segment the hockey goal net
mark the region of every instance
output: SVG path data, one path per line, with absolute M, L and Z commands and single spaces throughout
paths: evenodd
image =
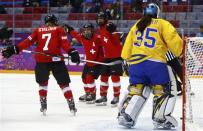
M 183 131 L 203 131 L 203 37 L 191 37 L 186 39 L 185 49 L 184 54 L 184 61 L 183 65 L 184 73 L 183 96 Z

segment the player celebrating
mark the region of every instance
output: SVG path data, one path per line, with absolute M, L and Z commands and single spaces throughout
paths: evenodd
M 173 128 L 177 126 L 177 122 L 175 118 L 171 115 L 173 111 L 175 103 L 176 97 L 176 87 L 172 82 L 175 80 L 171 80 L 173 74 L 169 67 L 167 69 L 166 58 L 166 53 L 168 49 L 177 57 L 181 55 L 183 46 L 183 42 L 173 26 L 167 21 L 159 18 L 158 17 L 160 9 L 156 4 L 152 3 L 146 7 L 144 11 L 144 15 L 131 29 L 126 39 L 122 52 L 122 58 L 126 60 L 130 63 L 129 72 L 129 82 L 130 80 L 129 92 L 124 101 L 120 110 L 120 114 L 118 118 L 119 124 L 127 127 L 131 127 L 135 125 L 138 116 L 142 109 L 142 108 L 150 94 L 152 88 L 154 94 L 153 103 L 153 110 L 152 117 L 155 128 L 162 128 L 169 129 Z
M 68 33 L 73 37 L 77 39 L 83 45 L 87 61 L 88 60 L 99 62 L 103 62 L 103 49 L 101 45 L 101 41 L 99 36 L 98 35 L 94 33 L 94 26 L 90 23 L 88 23 L 84 25 L 82 30 L 82 34 L 81 34 L 77 32 L 71 27 L 69 25 L 65 25 L 65 28 Z M 81 96 L 78 100 L 85 101 L 89 104 L 94 103 L 95 103 L 96 97 L 96 88 L 95 79 L 97 79 L 99 77 L 100 73 L 100 65 L 99 65 L 92 63 L 87 62 L 84 67 L 83 71 L 82 78 L 84 85 L 85 95 Z
M 61 55 L 61 51 L 60 50 L 61 48 L 71 56 L 72 63 L 73 62 L 78 64 L 80 62 L 80 58 L 78 53 L 75 49 L 70 47 L 70 43 L 67 41 L 67 37 L 65 32 L 64 29 L 57 24 L 58 20 L 54 15 L 50 14 L 45 17 L 45 26 L 40 27 L 35 29 L 29 37 L 17 45 L 13 45 L 3 49 L 2 54 L 5 58 L 8 58 L 14 54 L 19 54 L 22 50 L 27 48 L 31 46 L 34 42 L 37 42 L 37 45 L 35 51 L 45 53 L 51 55 L 58 56 L 56 55 Z M 35 68 L 35 75 L 36 81 L 39 85 L 39 93 L 41 106 L 40 111 L 45 115 L 47 108 L 47 89 L 50 72 L 51 70 L 58 84 L 62 90 L 67 101 L 71 112 L 75 114 L 76 110 L 75 105 L 73 98 L 72 92 L 69 86 L 70 80 L 69 75 L 64 62 L 63 59 L 57 58 L 59 59 L 54 59 L 54 57 L 39 54 L 35 54 L 36 65 Z
M 102 41 L 102 45 L 104 50 L 104 56 L 105 60 L 104 61 L 105 63 L 109 63 L 117 61 L 121 61 L 122 63 L 121 53 L 122 47 L 120 39 L 120 35 L 117 33 L 116 32 L 116 25 L 111 22 L 108 22 L 107 15 L 103 12 L 99 12 L 97 16 L 97 21 L 96 21 L 99 26 L 99 33 L 101 37 Z M 118 104 L 117 103 L 119 102 L 120 90 L 121 86 L 120 81 L 120 77 L 123 73 L 122 64 L 120 63 L 121 64 L 117 64 L 110 66 L 103 66 L 101 72 L 104 77 L 101 77 L 101 83 L 100 92 L 101 98 L 97 99 L 96 102 L 97 105 L 106 105 L 107 99 L 107 92 L 109 85 L 108 80 L 110 76 L 113 84 L 114 97 L 111 103 L 113 106 Z

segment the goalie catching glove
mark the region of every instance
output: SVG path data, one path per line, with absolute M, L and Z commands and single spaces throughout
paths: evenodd
M 71 56 L 71 61 L 74 63 L 79 64 L 80 62 L 80 57 L 78 51 L 75 49 L 73 48 L 69 50 L 68 55 Z
M 16 45 L 13 45 L 9 46 L 3 49 L 2 51 L 2 55 L 4 58 L 8 58 L 15 54 L 19 54 L 19 50 L 17 46 Z

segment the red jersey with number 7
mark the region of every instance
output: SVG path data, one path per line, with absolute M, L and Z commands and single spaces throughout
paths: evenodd
M 65 52 L 68 52 L 69 51 L 71 46 L 70 45 L 69 40 L 68 42 L 66 34 L 63 28 L 59 26 L 41 26 L 43 27 L 36 28 L 28 38 L 21 42 L 17 45 L 20 50 L 21 51 L 27 48 L 36 42 L 37 44 L 35 50 L 37 52 L 41 52 L 52 55 L 62 55 L 61 51 L 61 47 Z M 36 62 L 45 62 L 62 61 L 61 59 L 53 59 L 54 57 L 42 55 L 40 54 L 35 54 L 35 58 Z

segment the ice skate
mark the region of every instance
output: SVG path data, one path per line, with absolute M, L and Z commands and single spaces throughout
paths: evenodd
M 154 128 L 155 129 L 161 129 L 168 130 L 173 129 L 178 126 L 178 124 L 174 117 L 170 116 L 166 116 L 166 120 L 164 121 L 155 121 L 153 122 Z
M 94 104 L 96 99 L 96 94 L 91 94 L 87 95 L 86 99 L 86 103 L 89 104 Z
M 88 94 L 87 93 L 79 97 L 79 101 L 84 102 L 86 102 L 86 99 Z
M 122 113 L 118 115 L 118 121 L 119 125 L 126 126 L 124 127 L 130 128 L 134 126 L 135 124 L 135 122 L 131 119 L 129 115 L 125 113 Z
M 182 91 L 178 91 L 177 94 L 177 96 L 182 96 Z
M 43 114 L 45 116 L 46 116 L 47 106 L 47 101 L 46 97 L 41 97 L 40 100 L 41 107 L 40 110 Z
M 106 106 L 107 104 L 107 97 L 106 96 L 102 96 L 102 97 L 96 100 L 95 102 L 97 106 Z
M 111 105 L 112 107 L 116 107 L 119 102 L 119 97 L 114 97 L 112 101 L 111 100 Z
M 71 114 L 72 113 L 75 117 L 77 110 L 75 107 L 75 104 L 73 99 L 69 99 L 71 100 L 67 100 Z
M 161 129 L 165 130 L 169 130 L 173 128 L 175 128 L 175 126 L 170 123 L 162 123 L 155 122 L 153 123 L 154 127 L 155 130 Z

